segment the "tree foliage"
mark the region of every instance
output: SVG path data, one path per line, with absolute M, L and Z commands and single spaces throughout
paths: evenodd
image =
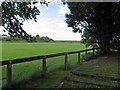
M 15 37 L 14 38 L 9 36 L 5 34 L 1 35 L 0 36 L 0 42 L 2 40 L 4 42 L 27 42 L 27 41 L 21 38 Z M 48 36 L 41 37 L 38 35 L 34 36 L 32 36 L 32 41 L 37 43 L 38 42 L 55 42 L 52 38 L 46 37 Z
M 2 24 L 2 8 L 0 4 L 0 27 Z
M 40 15 L 40 10 L 39 12 L 38 8 L 34 5 L 39 2 L 2 2 L 1 7 L 2 5 L 2 26 L 3 26 L 5 30 L 3 31 L 7 31 L 10 36 L 12 37 L 16 37 L 16 36 L 20 38 L 22 37 L 23 38 L 27 40 L 28 41 L 32 41 L 33 37 L 32 37 L 24 30 L 23 30 L 22 26 L 24 21 L 27 20 L 34 19 L 35 22 L 37 22 L 37 15 Z M 44 4 L 48 5 L 47 4 L 45 1 L 45 0 L 42 1 L 44 2 L 40 2 L 40 4 Z
M 78 3 L 68 2 L 68 8 L 69 8 L 71 12 L 70 14 L 66 14 L 66 22 L 68 25 L 68 27 L 72 27 L 74 32 L 78 32 L 82 33 L 83 41 L 92 45 L 101 47 L 101 48 L 104 54 L 110 50 L 110 45 L 114 42 L 112 41 L 118 42 L 114 45 L 116 45 L 117 49 L 119 49 L 120 35 L 120 2 L 110 2 L 112 3 L 100 2 L 92 3 L 80 2 Z

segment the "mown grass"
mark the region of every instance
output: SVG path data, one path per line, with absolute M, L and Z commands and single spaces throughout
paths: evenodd
M 103 78 L 95 77 L 96 78 L 91 77 L 81 76 L 74 76 L 69 74 L 68 77 L 71 79 L 79 81 L 83 81 L 84 82 L 98 84 L 96 83 L 100 84 L 112 86 L 114 86 L 118 87 L 120 84 L 120 82 L 118 81 L 113 81 L 110 79 L 109 79 L 105 77 L 119 78 L 120 76 L 119 64 L 120 56 L 116 55 L 110 55 L 106 56 L 102 56 L 96 59 L 93 59 L 83 63 L 77 68 L 73 70 L 74 72 L 81 73 L 85 73 L 89 75 L 89 74 L 98 75 L 103 75 Z M 83 83 L 75 83 L 70 81 L 66 81 L 65 79 L 64 83 L 65 82 L 64 88 L 102 88 L 96 85 L 91 85 Z M 103 88 L 105 88 L 104 86 Z
M 109 74 L 116 74 L 120 73 L 120 71 L 118 67 L 119 67 L 119 57 L 120 59 L 119 55 L 110 55 L 106 56 L 103 56 L 97 59 L 94 59 L 88 62 L 85 62 L 84 65 L 77 69 L 75 69 L 82 72 L 83 71 L 89 73 L 94 73 L 92 72 L 99 73 L 104 72 L 105 74 L 105 72 Z
M 9 59 L 13 59 L 17 58 L 26 57 L 40 55 L 49 54 L 63 52 L 73 51 L 85 49 L 85 45 L 84 45 L 80 43 L 69 43 L 65 42 L 67 43 L 3 43 L 2 46 L 2 56 L 3 60 Z
M 85 45 L 84 45 L 80 43 L 70 43 L 64 42 L 66 43 L 2 43 L 2 60 L 8 60 L 20 58 L 35 56 L 41 55 L 52 54 L 56 53 L 65 52 L 76 51 L 85 49 Z M 23 80 L 25 80 L 30 79 L 28 78 L 34 74 L 40 74 L 41 68 L 41 60 L 37 60 L 39 61 L 35 61 L 23 63 L 13 65 L 13 69 L 12 73 L 13 73 L 12 77 L 13 82 L 17 82 Z M 47 73 L 48 73 L 55 70 L 56 69 L 61 67 L 61 65 L 64 69 L 64 56 L 60 56 L 62 57 L 58 57 L 47 59 Z M 77 62 L 77 55 L 70 55 L 69 57 L 69 61 L 70 65 L 78 63 Z M 7 84 L 6 83 L 6 66 L 3 66 L 2 69 L 2 78 L 1 80 L 3 81 L 3 85 Z

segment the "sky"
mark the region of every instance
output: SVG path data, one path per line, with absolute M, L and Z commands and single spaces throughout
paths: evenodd
M 48 4 L 48 7 L 44 5 L 42 6 L 39 4 L 36 5 L 40 11 L 40 15 L 38 16 L 37 17 L 37 22 L 34 22 L 34 20 L 25 21 L 22 26 L 25 31 L 33 36 L 38 35 L 40 35 L 40 37 L 45 36 L 47 36 L 55 40 L 73 40 L 77 41 L 81 40 L 81 38 L 80 33 L 73 33 L 72 29 L 71 27 L 67 27 L 67 23 L 64 21 L 66 20 L 65 15 L 66 13 L 70 13 L 70 11 L 67 6 L 68 5 L 63 5 L 63 3 L 59 0 L 55 0 L 55 1 Z M 3 31 L 1 29 L 4 29 L 1 27 L 0 26 L 0 33 L 3 34 Z M 52 0 L 47 0 L 50 1 Z

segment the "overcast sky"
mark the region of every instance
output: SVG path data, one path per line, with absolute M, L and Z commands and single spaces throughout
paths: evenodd
M 48 5 L 48 7 L 46 6 L 42 6 L 39 4 L 37 4 L 38 9 L 39 7 L 40 12 L 41 12 L 39 16 L 37 16 L 37 22 L 34 22 L 34 20 L 25 21 L 23 27 L 24 30 L 30 34 L 34 35 L 47 36 L 55 40 L 81 40 L 80 33 L 73 33 L 72 28 L 66 26 L 68 25 L 65 22 L 65 18 L 66 20 L 65 15 L 66 13 L 70 13 L 69 9 L 68 9 L 67 5 L 63 5 L 63 3 L 57 0 L 58 1 L 55 1 Z M 0 26 L 0 33 L 3 34 L 2 28 Z M 48 0 L 50 1 L 52 0 Z

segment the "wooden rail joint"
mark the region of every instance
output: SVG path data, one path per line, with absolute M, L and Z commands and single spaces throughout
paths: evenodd
M 42 62 L 42 77 L 45 77 L 46 71 L 46 56 L 44 56 Z

